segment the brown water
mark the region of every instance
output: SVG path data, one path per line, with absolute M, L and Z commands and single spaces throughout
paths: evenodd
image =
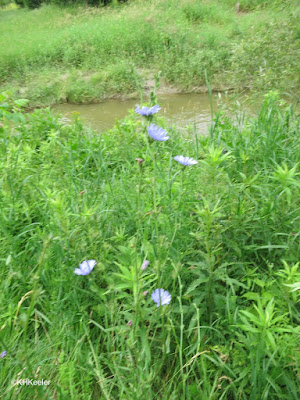
M 199 133 L 206 133 L 211 121 L 211 115 L 209 98 L 208 94 L 168 94 L 159 96 L 159 103 L 162 108 L 159 114 L 165 117 L 168 123 L 180 127 L 185 127 L 188 125 L 195 124 Z M 103 131 L 113 127 L 117 118 L 119 120 L 125 117 L 130 109 L 134 109 L 139 102 L 138 100 L 129 100 L 123 101 L 118 99 L 116 100 L 107 100 L 101 103 L 84 105 L 69 104 L 62 104 L 53 106 L 54 110 L 62 115 L 65 121 L 72 118 L 74 112 L 78 112 L 84 123 L 96 130 Z M 214 108 L 216 112 L 216 99 L 213 100 Z

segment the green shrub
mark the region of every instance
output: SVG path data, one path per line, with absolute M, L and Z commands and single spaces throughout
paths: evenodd
M 30 9 L 38 8 L 43 2 L 43 0 L 24 0 L 24 5 Z
M 4 7 L 13 2 L 10 0 L 0 0 L 0 7 Z
M 101 6 L 101 5 L 105 6 L 111 3 L 112 3 L 113 0 L 15 0 L 16 4 L 20 5 L 22 7 L 27 7 L 31 9 L 38 8 L 41 4 L 45 3 L 46 4 L 55 4 L 61 6 L 83 5 L 96 6 Z M 118 0 L 118 1 L 123 3 L 127 1 L 128 0 Z M 3 3 L 7 0 L 2 0 Z M 9 2 L 9 0 L 6 1 Z M 1 2 L 0 5 L 1 7 Z
M 61 6 L 76 5 L 80 5 L 99 6 L 105 6 L 113 2 L 113 0 L 40 0 L 43 2 L 50 4 L 56 4 Z M 125 2 L 128 0 L 116 0 L 119 2 Z

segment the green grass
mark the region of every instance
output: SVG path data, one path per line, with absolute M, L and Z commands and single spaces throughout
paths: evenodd
M 299 166 L 300 147 L 298 121 L 293 109 L 272 92 L 266 96 L 259 114 L 242 125 L 235 123 L 223 112 L 217 115 L 209 136 L 200 136 L 190 127 L 184 135 L 172 127 L 167 142 L 149 143 L 144 120 L 133 112 L 110 131 L 100 136 L 82 126 L 79 119 L 67 127 L 48 110 L 38 110 L 24 117 L 18 106 L 9 99 L 2 98 L 0 137 L 0 244 L 1 248 L 0 291 L 0 352 L 7 349 L 7 355 L 0 362 L 1 398 L 6 399 L 177 399 L 279 399 L 296 400 L 299 383 L 299 291 L 292 292 L 290 286 L 300 281 L 299 262 L 299 211 L 300 207 Z M 157 308 L 149 296 L 159 286 L 173 294 L 170 305 Z M 85 259 L 96 259 L 97 264 L 89 276 L 76 276 L 72 271 Z M 33 378 L 51 380 L 50 386 L 12 386 L 12 379 Z M 183 169 L 172 157 L 181 154 L 197 159 L 199 164 Z M 158 114 L 152 122 L 165 127 L 165 122 Z M 140 268 L 145 258 L 151 262 L 144 272 Z M 145 161 L 140 165 L 136 160 L 137 156 Z
M 205 85 L 205 70 L 214 89 L 223 90 L 229 88 L 239 90 L 246 88 L 260 91 L 277 89 L 283 93 L 295 93 L 298 84 L 299 24 L 299 3 L 291 0 L 285 2 L 248 0 L 240 1 L 240 11 L 236 13 L 235 0 L 215 0 L 210 2 L 166 0 L 139 1 L 135 0 L 117 7 L 98 8 L 60 8 L 48 5 L 32 11 L 24 9 L 0 11 L 0 82 L 3 89 L 10 90 L 14 97 L 27 97 L 32 106 L 68 101 L 75 102 L 87 102 L 119 95 L 137 94 L 142 86 L 158 71 L 162 71 L 163 84 L 175 86 L 182 91 L 197 90 Z

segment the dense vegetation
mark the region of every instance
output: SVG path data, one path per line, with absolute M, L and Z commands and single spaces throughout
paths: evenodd
M 98 101 L 106 97 L 137 94 L 142 87 L 147 86 L 156 72 L 161 71 L 164 84 L 176 86 L 180 91 L 205 90 L 205 71 L 214 89 L 247 89 L 264 90 L 277 89 L 283 93 L 294 94 L 298 84 L 299 34 L 299 2 L 295 0 L 278 1 L 240 0 L 237 8 L 235 0 L 213 0 L 208 2 L 192 0 L 134 0 L 107 7 L 61 7 L 53 5 L 44 5 L 36 10 L 20 9 L 0 12 L 0 83 L 3 90 L 9 90 L 14 98 L 25 97 L 30 100 L 30 105 L 52 104 L 58 102 L 81 102 Z
M 299 281 L 299 217 L 300 201 L 299 166 L 300 146 L 298 121 L 292 109 L 273 92 L 266 96 L 259 116 L 240 125 L 222 113 L 216 116 L 208 136 L 200 136 L 192 129 L 182 135 L 174 128 L 168 129 L 169 141 L 153 143 L 146 131 L 147 121 L 133 112 L 110 131 L 100 136 L 84 128 L 78 120 L 66 126 L 48 110 L 38 110 L 24 117 L 21 111 L 24 101 L 15 102 L 4 96 L 1 101 L 0 152 L 0 219 L 1 269 L 0 306 L 1 312 L 0 351 L 8 351 L 0 361 L 1 399 L 158 399 L 254 399 L 297 399 L 299 384 Z M 156 307 L 150 296 L 154 288 L 163 288 L 172 294 L 170 305 Z M 51 380 L 50 386 L 12 386 L 13 378 L 34 378 Z M 89 276 L 76 276 L 73 269 L 86 259 L 95 259 L 97 264 Z M 172 158 L 181 154 L 197 159 L 199 164 L 184 168 Z M 151 122 L 164 127 L 164 120 L 156 115 Z M 140 269 L 144 259 L 151 261 L 146 270 Z
M 15 0 L 16 4 L 20 5 L 22 7 L 27 7 L 31 9 L 37 8 L 41 6 L 43 4 L 53 4 L 63 6 L 77 5 L 96 6 L 104 6 L 109 4 L 113 2 L 113 0 Z M 115 3 L 119 2 L 117 1 L 123 2 L 127 0 L 115 0 Z

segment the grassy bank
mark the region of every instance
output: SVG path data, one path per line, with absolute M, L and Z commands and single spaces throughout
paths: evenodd
M 161 70 L 164 85 L 173 86 L 183 91 L 198 90 L 205 85 L 205 70 L 213 88 L 220 90 L 231 88 L 238 90 L 247 88 L 259 91 L 273 89 L 293 94 L 298 83 L 297 68 L 299 41 L 299 6 L 297 0 L 272 1 L 242 0 L 237 11 L 235 0 L 214 0 L 209 2 L 166 0 L 139 1 L 135 0 L 116 8 L 60 8 L 48 5 L 33 11 L 22 9 L 0 12 L 0 79 L 2 90 L 9 90 L 14 97 L 24 97 L 30 99 L 30 105 L 52 104 L 58 102 L 88 102 L 118 95 L 133 95 L 138 93 L 141 87 L 149 87 L 154 74 Z
M 297 117 L 274 93 L 269 93 L 258 116 L 239 127 L 223 114 L 217 116 L 208 137 L 190 131 L 183 135 L 172 129 L 166 142 L 151 142 L 144 119 L 133 112 L 106 134 L 95 135 L 76 121 L 69 126 L 63 125 L 47 110 L 37 110 L 25 118 L 16 106 L 13 114 L 6 100 L 6 115 L 0 125 L 0 244 L 1 248 L 0 291 L 0 352 L 8 351 L 0 360 L 1 398 L 5 400 L 54 398 L 65 399 L 158 399 L 297 400 L 299 383 L 299 289 L 300 276 L 299 269 L 299 211 L 300 207 L 299 166 L 300 144 Z M 172 294 L 171 304 L 157 307 L 150 296 L 155 288 L 163 288 Z M 97 264 L 89 276 L 76 276 L 73 271 L 81 261 L 95 258 Z M 45 379 L 51 381 L 49 386 L 13 386 L 12 379 Z M 194 158 L 198 164 L 184 168 L 172 158 L 181 154 Z M 164 120 L 157 114 L 151 122 L 164 127 Z M 151 261 L 146 270 L 140 269 L 144 259 Z

